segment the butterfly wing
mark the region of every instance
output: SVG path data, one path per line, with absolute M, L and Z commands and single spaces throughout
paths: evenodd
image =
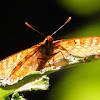
M 36 51 L 36 48 L 39 46 L 35 45 L 37 46 L 34 46 L 25 50 L 21 51 L 6 58 L 1 61 L 0 62 L 0 81 L 3 82 L 5 81 L 3 80 L 8 80 L 4 82 L 7 82 L 5 83 L 1 83 L 4 84 L 8 84 L 7 81 L 9 81 L 9 85 L 14 83 L 15 82 L 16 82 L 21 79 L 28 73 L 34 71 L 37 67 L 38 66 L 36 61 L 35 61 L 39 55 L 39 52 Z M 32 63 L 33 65 L 35 67 L 32 67 Z M 34 64 L 33 62 L 34 60 Z
M 27 49 L 14 54 L 0 61 L 0 79 L 2 79 L 6 77 L 8 78 L 10 76 L 11 72 L 22 59 L 30 52 L 34 49 L 33 47 L 28 49 Z
M 49 67 L 50 65 L 55 67 L 64 66 L 70 63 L 72 63 L 79 62 L 79 59 L 81 60 L 83 61 L 86 56 L 96 55 L 100 55 L 100 37 L 85 37 L 81 38 L 69 39 L 58 40 L 53 42 L 54 48 L 54 53 L 53 51 L 54 56 L 50 59 L 48 61 L 45 66 L 45 67 Z M 81 58 L 79 57 L 83 57 Z M 77 58 L 79 58 L 78 60 Z
M 12 80 L 12 82 L 18 82 L 16 81 L 23 79 L 26 75 L 30 75 L 28 74 L 35 72 L 33 71 L 37 71 L 41 70 L 41 69 L 45 64 L 47 60 L 42 59 L 46 57 L 45 50 L 45 48 L 40 46 L 39 46 L 37 47 L 26 55 L 17 65 L 13 70 L 11 73 L 9 80 Z
M 54 43 L 54 47 L 55 49 L 59 48 L 60 50 L 61 47 L 65 49 L 68 53 L 74 56 L 80 57 L 84 57 L 92 55 L 100 54 L 100 37 L 85 37 L 81 38 L 70 39 L 66 39 L 55 41 L 54 41 L 53 45 Z

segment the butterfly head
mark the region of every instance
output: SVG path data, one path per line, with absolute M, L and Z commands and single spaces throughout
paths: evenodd
M 54 41 L 53 40 L 52 36 L 48 35 L 50 36 L 47 36 L 46 40 L 50 41 Z
M 51 37 L 50 35 L 46 37 L 44 41 L 45 41 L 45 45 L 48 45 L 50 48 L 51 43 L 52 45 L 53 40 L 52 35 Z

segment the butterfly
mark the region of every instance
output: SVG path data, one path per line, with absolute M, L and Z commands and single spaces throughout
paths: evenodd
M 63 66 L 69 64 L 69 62 L 66 58 L 66 55 L 68 58 L 70 54 L 71 55 L 79 57 L 84 57 L 92 55 L 100 54 L 100 39 L 99 35 L 97 38 L 96 36 L 92 37 L 87 37 L 71 39 L 65 39 L 53 41 L 52 35 L 53 35 L 59 30 L 72 19 L 71 18 L 70 16 L 69 19 L 59 28 L 51 35 L 47 36 L 44 40 L 44 41 L 27 49 L 14 54 L 0 61 L 0 80 L 2 83 L 0 84 L 4 85 L 9 84 L 7 85 L 12 85 L 16 83 L 20 80 L 21 80 L 27 75 L 36 71 L 41 71 L 45 69 L 46 68 L 54 66 L 54 68 L 57 68 L 59 66 Z M 43 34 L 38 31 L 35 29 L 30 25 L 26 22 L 25 24 L 30 27 L 34 30 L 43 35 Z M 59 59 L 62 59 L 60 58 L 64 58 L 64 62 L 60 62 L 59 64 Z M 72 59 L 71 57 L 70 59 Z

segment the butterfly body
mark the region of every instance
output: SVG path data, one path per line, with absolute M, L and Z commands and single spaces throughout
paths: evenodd
M 44 41 L 39 44 L 41 46 L 39 46 L 37 51 L 39 51 L 41 55 L 37 60 L 40 62 L 38 62 L 39 64 L 37 65 L 39 65 L 37 69 L 36 70 L 36 71 L 40 71 L 44 66 L 47 61 L 53 56 L 53 40 L 51 36 L 48 36 Z M 41 61 L 39 61 L 39 60 L 40 60 Z

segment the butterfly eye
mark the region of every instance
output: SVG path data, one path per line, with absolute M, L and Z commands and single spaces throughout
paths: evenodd
M 46 48 L 49 49 L 50 48 L 52 44 L 52 40 L 49 41 L 48 39 L 45 40 Z
M 46 44 L 48 44 L 48 39 L 46 39 Z
M 53 41 L 54 40 L 50 40 L 50 42 L 47 38 L 46 40 L 46 44 L 49 45 L 51 45 Z

